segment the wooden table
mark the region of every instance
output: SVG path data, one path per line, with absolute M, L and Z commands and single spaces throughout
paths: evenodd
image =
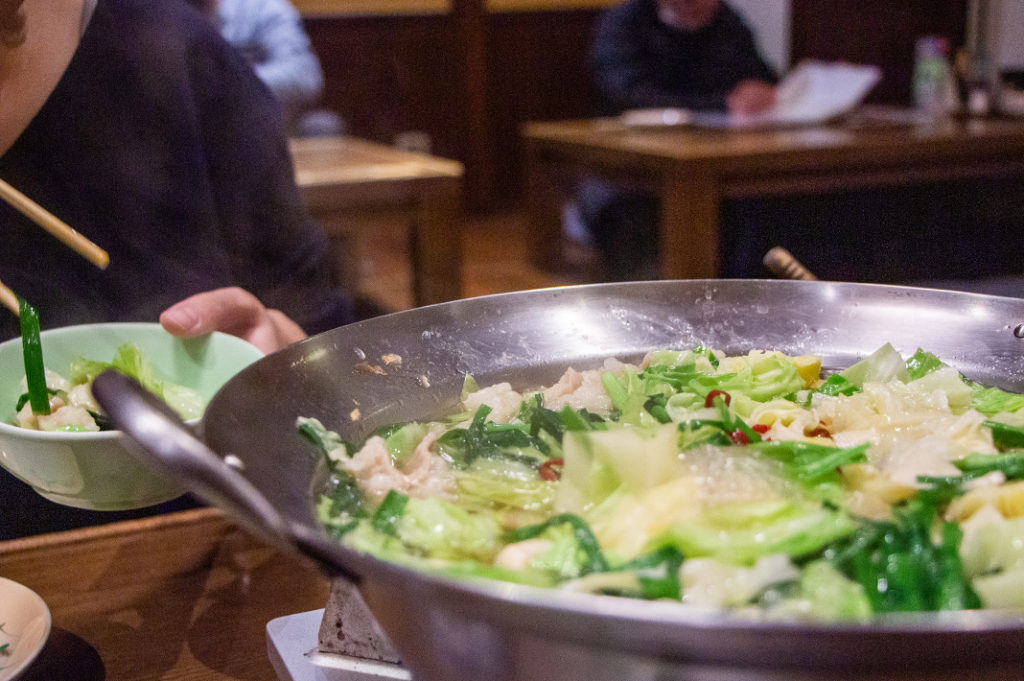
M 410 248 L 413 277 L 413 299 L 417 306 L 457 299 L 462 296 L 461 257 L 462 214 L 461 201 L 463 166 L 457 162 L 428 155 L 413 153 L 369 141 L 346 137 L 298 138 L 290 141 L 296 179 L 310 213 L 326 230 L 337 252 L 350 247 L 354 216 L 367 211 L 398 211 L 411 221 Z M 338 257 L 344 269 L 357 267 L 350 258 Z M 350 285 L 353 272 L 347 271 L 342 274 Z
M 732 131 L 686 128 L 627 128 L 614 119 L 602 119 L 529 123 L 524 126 L 528 207 L 534 232 L 535 260 L 544 267 L 558 261 L 561 206 L 574 180 L 587 174 L 624 181 L 650 189 L 661 198 L 660 268 L 664 278 L 705 278 L 719 276 L 719 213 L 723 199 L 803 194 L 957 179 L 1024 175 L 1024 119 L 949 119 L 900 125 L 862 117 L 857 123 L 789 129 Z
M 198 509 L 168 515 L 9 541 L 0 543 L 0 576 L 15 580 L 36 591 L 50 607 L 54 628 L 45 648 L 24 677 L 24 681 L 129 681 L 154 680 L 196 681 L 278 681 L 267 654 L 266 623 L 278 617 L 323 608 L 327 602 L 328 580 L 312 567 L 282 555 L 239 530 L 216 509 Z

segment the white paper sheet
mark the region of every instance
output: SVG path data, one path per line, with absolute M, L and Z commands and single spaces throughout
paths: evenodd
M 624 112 L 618 120 L 624 125 L 650 127 L 688 125 L 704 127 L 737 129 L 805 125 L 822 123 L 849 112 L 861 102 L 881 78 L 881 70 L 875 66 L 844 63 L 829 63 L 809 60 L 800 63 L 778 86 L 776 105 L 770 110 L 754 114 L 732 114 L 724 112 L 697 112 L 684 109 L 645 109 Z

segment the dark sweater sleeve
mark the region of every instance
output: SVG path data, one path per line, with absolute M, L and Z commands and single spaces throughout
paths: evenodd
M 735 74 L 738 80 L 758 80 L 775 84 L 778 80 L 778 76 L 765 60 L 758 49 L 752 31 L 734 14 L 731 19 L 732 29 L 728 32 L 732 35 L 726 49 L 733 54 Z
M 274 97 L 239 54 L 211 30 L 199 32 L 189 50 L 188 65 L 191 91 L 195 101 L 218 221 L 231 246 L 232 279 L 258 296 L 267 306 L 282 310 L 312 334 L 353 320 L 348 298 L 334 284 L 325 233 L 309 219 L 297 188 L 280 110 Z
M 595 87 L 601 100 L 600 113 L 608 115 L 631 109 L 669 107 L 704 109 L 724 107 L 724 93 L 708 93 L 682 92 L 669 86 L 658 73 L 660 63 L 652 54 L 652 22 L 639 8 L 635 2 L 611 8 L 600 20 L 590 53 L 590 67 Z

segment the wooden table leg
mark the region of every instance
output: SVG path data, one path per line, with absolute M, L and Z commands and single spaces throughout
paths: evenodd
M 416 305 L 426 305 L 459 299 L 463 296 L 462 273 L 463 266 L 462 249 L 463 219 L 460 197 L 460 182 L 453 179 L 446 191 L 433 192 L 420 197 L 413 220 L 410 246 L 413 275 L 413 297 Z
M 662 184 L 660 251 L 662 277 L 668 279 L 714 278 L 719 276 L 719 213 L 721 201 L 720 189 L 713 177 L 703 174 L 683 172 L 666 177 Z
M 529 242 L 532 262 L 541 269 L 548 272 L 559 271 L 563 262 L 562 208 L 567 195 L 563 186 L 564 178 L 560 172 L 558 164 L 544 159 L 541 151 L 533 148 L 528 141 L 526 153 L 526 186 L 525 199 L 529 230 Z
M 358 240 L 352 227 L 344 215 L 338 212 L 323 210 L 310 216 L 323 228 L 328 238 L 330 264 L 334 273 L 335 284 L 345 291 L 353 293 L 360 290 L 360 267 L 361 263 Z

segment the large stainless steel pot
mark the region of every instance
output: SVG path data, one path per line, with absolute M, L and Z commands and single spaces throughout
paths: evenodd
M 315 416 L 350 440 L 359 440 L 382 424 L 440 415 L 456 404 L 466 372 L 483 384 L 507 379 L 520 389 L 554 381 L 566 365 L 587 369 L 609 356 L 633 360 L 655 347 L 689 348 L 700 342 L 733 353 L 759 348 L 823 355 L 825 367 L 844 367 L 889 341 L 906 355 L 923 346 L 985 384 L 1024 390 L 1024 301 L 962 293 L 870 285 L 813 282 L 736 280 L 614 284 L 542 290 L 457 301 L 373 319 L 316 336 L 262 359 L 231 380 L 210 403 L 202 424 L 202 440 L 227 463 L 180 430 L 168 431 L 173 422 L 113 374 L 96 381 L 96 395 L 117 422 L 195 491 L 223 507 L 269 539 L 315 559 L 330 572 L 349 574 L 416 678 L 432 681 L 685 679 L 732 680 L 889 679 L 1019 679 L 1024 677 L 1024 617 L 1019 613 L 959 613 L 888 618 L 870 626 L 753 622 L 691 612 L 677 604 L 548 591 L 499 583 L 472 583 L 432 577 L 356 554 L 325 539 L 313 515 L 313 499 L 326 474 L 317 456 L 295 430 L 296 416 Z

